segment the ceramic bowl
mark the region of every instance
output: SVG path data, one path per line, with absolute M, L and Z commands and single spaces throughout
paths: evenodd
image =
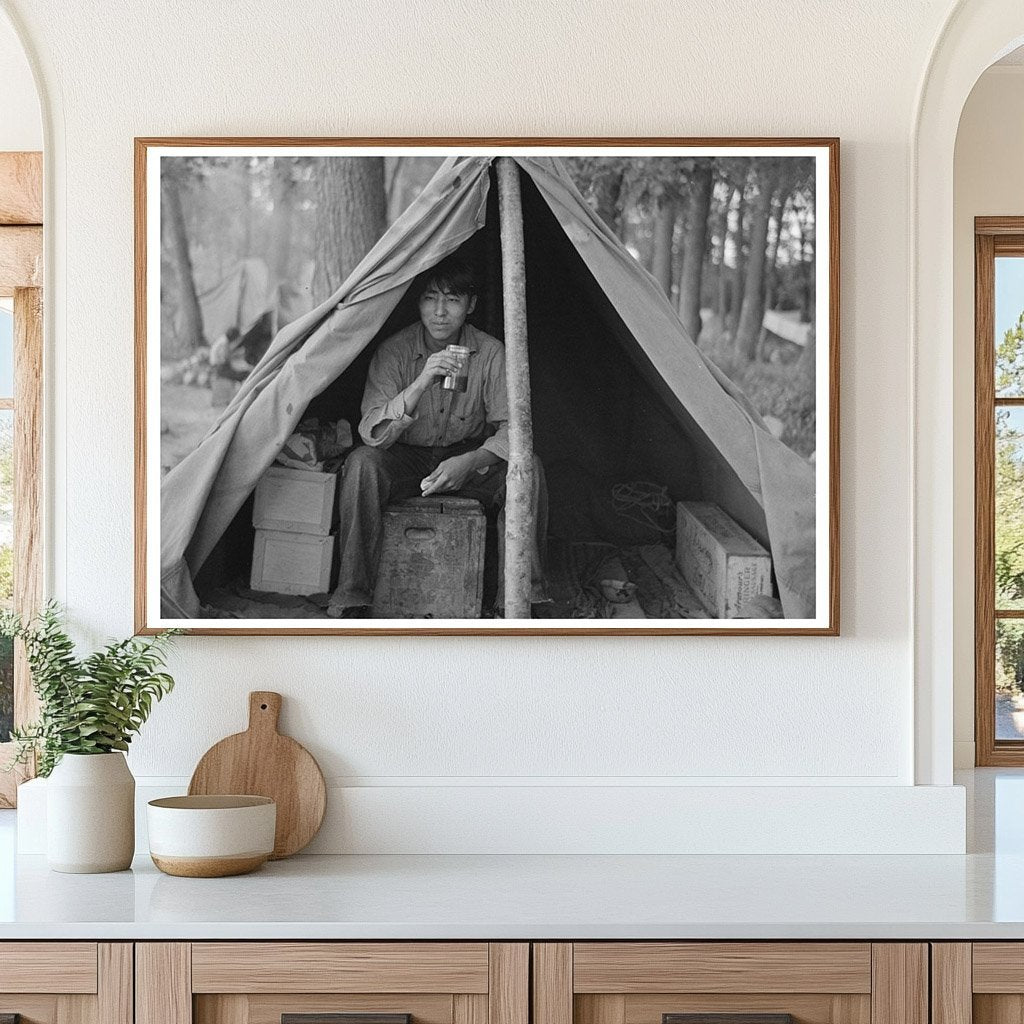
M 612 579 L 601 579 L 600 585 L 601 592 L 605 599 L 613 603 L 628 603 L 633 597 L 637 589 L 636 584 L 632 582 Z
M 268 859 L 274 848 L 277 805 L 269 797 L 242 795 L 205 795 L 161 798 L 149 802 L 147 812 L 150 850 L 153 863 L 166 874 L 189 877 L 222 877 L 247 873 L 259 867 Z

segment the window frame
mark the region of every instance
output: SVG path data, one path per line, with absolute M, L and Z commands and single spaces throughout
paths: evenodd
M 1024 766 L 1024 740 L 997 740 L 995 721 L 996 692 L 995 685 L 996 654 L 995 637 L 997 619 L 1017 620 L 1024 624 L 1024 610 L 997 610 L 995 604 L 995 418 L 997 408 L 1024 408 L 1024 398 L 996 398 L 995 378 L 995 259 L 1002 256 L 1024 257 L 1024 216 L 1014 217 L 975 217 L 975 762 L 977 766 Z
M 43 597 L 43 304 L 42 281 L 43 238 L 42 221 L 42 153 L 0 153 L 0 298 L 13 298 L 14 340 L 14 374 L 13 399 L 2 404 L 14 409 L 14 609 L 25 619 L 39 611 Z M 32 687 L 23 647 L 19 642 L 15 650 L 14 679 L 14 722 L 16 727 L 34 720 L 38 714 L 38 702 Z M 34 763 L 10 772 L 3 771 L 15 755 L 14 743 L 0 743 L 0 807 L 15 807 L 18 784 L 34 775 Z

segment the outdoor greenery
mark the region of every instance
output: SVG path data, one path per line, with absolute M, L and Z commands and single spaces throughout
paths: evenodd
M 12 611 L 0 612 L 0 636 L 23 641 L 34 688 L 40 700 L 41 716 L 36 723 L 11 733 L 18 750 L 13 764 L 24 762 L 35 751 L 39 775 L 49 776 L 64 754 L 95 754 L 127 750 L 133 736 L 150 715 L 154 701 L 160 701 L 175 685 L 170 675 L 162 671 L 170 642 L 178 630 L 171 630 L 151 638 L 134 637 L 113 642 L 81 659 L 77 656 L 57 605 L 51 601 L 35 620 L 25 623 Z
M 1024 411 L 1003 407 L 996 410 L 995 437 L 995 603 L 997 609 L 1024 609 Z M 996 349 L 995 383 L 997 395 L 1001 397 L 1021 396 L 1024 392 L 1024 311 L 1007 331 Z M 996 627 L 997 659 L 997 687 L 1003 691 L 1024 689 L 1024 631 L 1018 622 L 997 619 Z

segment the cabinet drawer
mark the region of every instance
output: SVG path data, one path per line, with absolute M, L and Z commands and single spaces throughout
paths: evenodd
M 909 1024 L 926 1024 L 928 1017 L 928 950 L 924 944 L 746 942 L 597 942 L 568 944 L 539 943 L 534 946 L 534 1024 Z
M 575 993 L 655 993 L 659 992 L 756 993 L 871 993 L 871 944 L 864 943 L 579 943 L 574 945 L 573 985 Z
M 17 1015 L 23 1024 L 132 1024 L 132 947 L 129 943 L 61 942 L 2 942 L 0 946 L 0 1018 Z
M 356 943 L 332 942 L 207 942 L 199 943 L 140 943 L 136 948 L 137 1024 L 405 1024 L 512 1024 L 529 1024 L 529 946 L 524 943 L 438 942 Z
M 97 944 L 88 942 L 7 942 L 0 945 L 0 993 L 41 993 L 92 994 L 97 992 L 98 975 Z

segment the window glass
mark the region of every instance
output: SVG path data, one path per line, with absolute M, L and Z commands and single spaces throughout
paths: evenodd
M 994 342 L 995 346 L 995 385 L 997 398 L 1024 397 L 1024 257 L 1009 256 L 995 258 Z

